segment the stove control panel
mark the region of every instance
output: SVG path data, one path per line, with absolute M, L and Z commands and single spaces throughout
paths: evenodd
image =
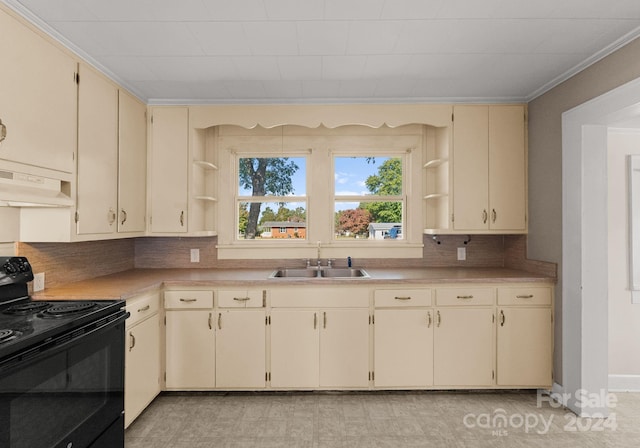
M 20 283 L 26 283 L 33 280 L 33 272 L 30 264 L 25 257 L 0 257 L 0 285 Z

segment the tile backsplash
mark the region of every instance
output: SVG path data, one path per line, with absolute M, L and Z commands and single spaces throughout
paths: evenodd
M 17 254 L 28 257 L 34 267 L 34 272 L 46 272 L 46 287 L 51 287 L 64 283 L 83 280 L 135 268 L 270 268 L 276 266 L 289 265 L 300 260 L 266 260 L 262 259 L 240 260 L 221 260 L 217 259 L 217 237 L 184 238 L 176 237 L 143 237 L 139 238 L 70 243 L 16 243 Z M 371 267 L 509 267 L 552 276 L 556 275 L 556 264 L 526 260 L 526 235 L 442 235 L 435 238 L 425 234 L 423 257 L 415 259 L 354 259 L 358 266 Z M 466 248 L 466 261 L 457 261 L 457 250 L 460 246 Z M 198 249 L 200 261 L 196 263 L 189 262 L 191 249 Z M 346 264 L 346 260 L 337 260 L 336 265 Z

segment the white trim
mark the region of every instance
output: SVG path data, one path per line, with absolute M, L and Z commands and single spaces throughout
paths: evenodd
M 610 391 L 615 392 L 640 392 L 640 375 L 632 375 L 610 374 L 608 384 Z
M 609 411 L 606 407 L 586 409 L 577 397 L 577 391 L 599 394 L 607 390 L 609 380 L 608 363 L 608 320 L 607 207 L 607 127 L 640 116 L 640 77 L 566 112 L 562 116 L 562 183 L 563 187 L 562 262 L 562 314 L 563 352 L 562 357 L 563 373 L 562 384 L 566 392 L 571 394 L 567 406 L 578 415 L 599 412 L 606 416 Z

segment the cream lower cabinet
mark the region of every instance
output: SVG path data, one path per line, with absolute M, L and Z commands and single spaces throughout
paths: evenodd
M 215 387 L 215 338 L 213 300 L 213 291 L 165 291 L 166 325 L 166 389 L 171 390 L 186 390 L 209 389 Z
M 369 346 L 369 293 L 368 289 L 331 288 L 297 289 L 297 288 L 271 291 L 270 358 L 270 385 L 274 388 L 325 388 L 334 389 L 367 388 L 369 384 Z
M 220 290 L 217 295 L 218 299 L 216 314 L 216 387 L 230 389 L 261 389 L 266 387 L 266 329 L 268 321 L 266 311 L 266 290 Z
M 499 386 L 522 387 L 549 387 L 552 383 L 552 337 L 553 331 L 551 305 L 551 288 L 498 288 L 497 361 L 497 382 Z
M 434 385 L 441 387 L 486 387 L 495 385 L 495 288 L 437 288 L 436 293 L 435 325 L 434 334 Z
M 431 289 L 395 289 L 393 290 L 375 290 L 374 295 L 374 386 L 382 388 L 422 388 L 433 385 L 433 345 L 434 315 L 431 306 Z
M 160 373 L 161 360 L 160 355 L 161 332 L 159 310 L 159 297 L 157 293 L 127 300 L 127 311 L 131 314 L 126 323 L 125 370 L 125 427 L 129 426 L 134 420 L 158 394 L 161 388 Z

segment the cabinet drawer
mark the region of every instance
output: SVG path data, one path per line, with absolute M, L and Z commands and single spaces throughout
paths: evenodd
M 254 308 L 263 307 L 263 290 L 222 290 L 218 292 L 218 307 L 227 308 Z
M 504 288 L 498 288 L 498 305 L 551 305 L 551 287 L 506 287 Z
M 126 309 L 130 314 L 126 321 L 126 327 L 129 328 L 135 325 L 139 322 L 157 313 L 159 309 L 159 297 L 157 293 L 153 295 L 147 295 L 127 300 Z
M 432 302 L 432 293 L 431 289 L 391 289 L 389 290 L 375 290 L 374 295 L 374 301 L 375 307 L 402 307 L 425 306 L 431 306 Z
M 165 309 L 204 309 L 213 307 L 213 291 L 165 291 L 164 295 L 165 301 Z
M 494 288 L 448 288 L 436 289 L 436 305 L 441 306 L 470 305 L 494 305 L 496 293 Z

